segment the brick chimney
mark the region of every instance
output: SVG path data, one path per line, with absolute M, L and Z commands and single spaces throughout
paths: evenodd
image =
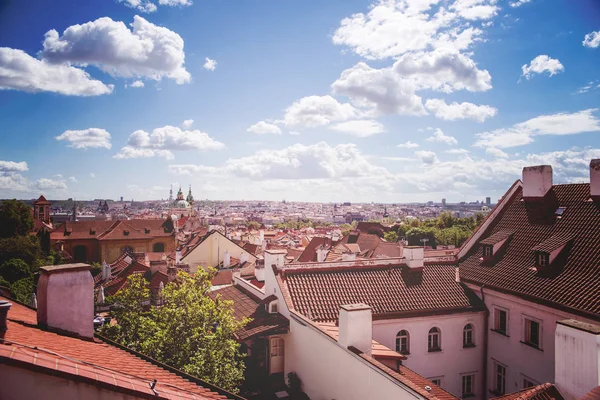
M 552 167 L 549 165 L 536 166 L 524 167 L 522 172 L 523 190 L 523 197 L 526 199 L 542 199 L 552 187 L 553 183 L 552 176 Z
M 87 264 L 77 263 L 42 267 L 37 287 L 37 294 L 38 306 L 37 310 L 38 324 L 42 326 L 72 333 L 87 338 L 92 338 L 94 333 L 93 327 L 94 305 L 94 282 L 90 272 L 91 266 Z
M 5 331 L 7 328 L 7 320 L 8 312 L 13 304 L 6 300 L 0 300 L 0 333 Z
M 338 342 L 345 348 L 352 346 L 356 348 L 367 355 L 371 355 L 372 347 L 372 311 L 371 307 L 365 304 L 359 303 L 360 304 L 344 305 L 341 306 L 339 316 L 339 337 Z
M 593 159 L 590 163 L 590 194 L 593 200 L 600 200 L 600 159 Z

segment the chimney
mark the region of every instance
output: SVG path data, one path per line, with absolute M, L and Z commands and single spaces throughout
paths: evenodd
M 459 283 L 461 282 L 460 277 L 459 267 L 457 266 L 455 269 L 455 280 L 458 284 Z
M 371 356 L 372 346 L 372 311 L 371 307 L 365 304 L 359 303 L 360 304 L 342 305 L 340 309 L 339 320 L 339 344 L 346 348 L 353 346 L 363 353 Z
M 229 268 L 231 264 L 231 257 L 228 250 L 226 250 L 224 254 L 223 261 L 223 268 Z
M 181 251 L 179 250 L 176 251 L 175 263 L 177 264 L 181 263 Z
M 403 249 L 403 256 L 407 265 L 411 271 L 418 271 L 423 269 L 424 265 L 424 248 L 417 246 L 404 246 Z
M 590 163 L 590 194 L 593 200 L 600 200 L 600 159 L 593 159 Z
M 552 187 L 552 167 L 549 165 L 538 166 L 524 167 L 522 172 L 523 182 L 523 197 L 526 199 L 542 199 Z
M 7 318 L 8 312 L 12 305 L 13 304 L 6 300 L 0 300 L 0 332 L 2 332 L 6 331 L 7 327 Z
M 240 253 L 240 264 L 242 264 L 246 262 L 248 262 L 248 253 L 244 251 Z
M 73 333 L 83 337 L 93 338 L 94 294 L 94 282 L 90 272 L 91 266 L 87 264 L 77 263 L 42 267 L 37 287 L 37 297 L 38 303 L 37 316 L 39 325 Z
M 557 321 L 555 336 L 555 385 L 566 400 L 579 399 L 587 393 L 600 385 L 600 325 L 582 322 L 577 320 L 570 319 Z
M 102 279 L 103 281 L 107 281 L 111 279 L 111 266 L 104 261 L 102 265 Z
M 316 249 L 317 257 L 317 262 L 324 262 L 326 259 L 327 255 L 329 251 L 323 244 Z

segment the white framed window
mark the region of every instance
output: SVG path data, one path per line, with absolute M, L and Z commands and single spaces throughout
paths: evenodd
M 523 316 L 523 342 L 533 347 L 540 349 L 542 348 L 542 325 L 540 320 L 527 316 Z
M 432 377 L 427 379 L 432 382 L 434 384 L 441 387 L 442 383 L 442 380 L 443 376 L 440 376 L 436 377 Z
M 473 325 L 469 323 L 464 326 L 463 331 L 463 347 L 473 347 L 475 346 L 474 339 L 474 332 Z
M 493 390 L 496 395 L 502 395 L 506 393 L 506 381 L 507 371 L 506 366 L 494 360 L 493 365 Z
M 271 346 L 271 350 L 270 353 L 271 357 L 283 356 L 284 354 L 284 343 L 283 339 L 276 337 L 275 338 L 271 338 L 270 342 Z
M 441 332 L 439 328 L 435 327 L 434 327 L 429 330 L 428 337 L 428 351 L 430 352 L 441 351 Z
M 475 395 L 475 390 L 474 386 L 475 382 L 475 374 L 467 374 L 461 376 L 461 380 L 462 396 L 463 398 L 467 397 L 471 397 Z
M 509 310 L 494 306 L 494 330 L 508 336 L 508 311 Z
M 492 257 L 493 255 L 493 247 L 489 245 L 484 245 L 483 248 L 483 253 L 484 257 Z
M 410 347 L 409 341 L 410 339 L 408 331 L 404 330 L 402 330 L 397 333 L 396 338 L 396 351 L 402 354 L 410 354 Z

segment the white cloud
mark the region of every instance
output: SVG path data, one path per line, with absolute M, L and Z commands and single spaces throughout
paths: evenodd
M 182 129 L 187 130 L 191 129 L 192 125 L 193 125 L 194 121 L 193 119 L 187 119 L 189 120 L 184 120 L 182 124 L 180 126 Z
M 457 140 L 452 136 L 446 135 L 444 133 L 441 129 L 437 128 L 433 133 L 432 136 L 427 139 L 427 141 L 433 142 L 442 143 L 449 145 L 454 145 L 458 144 Z
M 22 162 L 4 161 L 0 160 L 0 173 L 4 173 L 23 172 L 28 171 L 28 166 L 26 162 Z
M 510 7 L 516 8 L 528 3 L 532 1 L 530 0 L 518 0 L 509 3 Z
M 496 115 L 498 110 L 496 108 L 486 105 L 474 105 L 476 104 L 466 102 L 460 103 L 455 102 L 448 104 L 442 99 L 428 99 L 425 104 L 426 108 L 433 113 L 438 118 L 446 120 L 469 119 L 479 122 L 483 122 L 488 118 L 490 118 Z
M 69 182 L 76 183 L 78 183 L 78 180 L 75 178 L 77 177 L 71 176 L 68 178 Z
M 600 31 L 594 31 L 585 35 L 584 41 L 582 42 L 583 46 L 593 48 L 598 48 L 600 45 Z
M 200 173 L 203 175 L 212 174 L 216 174 L 221 170 L 218 168 L 205 166 L 201 165 L 187 164 L 183 164 L 181 165 L 169 165 L 168 170 L 172 173 L 178 175 L 192 176 L 196 175 Z
M 296 131 L 289 131 L 288 134 L 291 135 L 300 135 L 300 132 Z
M 384 126 L 380 123 L 374 120 L 354 120 L 338 123 L 329 127 L 329 129 L 342 133 L 343 133 L 358 137 L 366 137 L 374 135 L 380 133 L 385 132 Z
M 216 68 L 217 63 L 216 60 L 206 57 L 206 61 L 203 65 L 203 68 L 210 71 L 214 71 Z
M 135 88 L 143 88 L 144 86 L 144 82 L 140 80 L 137 80 L 128 86 Z
M 160 5 L 169 6 L 188 6 L 192 4 L 192 0 L 158 0 L 158 2 L 155 2 L 148 0 L 116 0 L 119 2 L 123 3 L 127 6 L 141 12 L 146 13 L 151 13 L 157 11 L 157 7 L 156 3 Z
M 521 123 L 516 124 L 509 128 L 498 129 L 490 132 L 485 132 L 477 134 L 478 139 L 474 146 L 481 147 L 508 148 L 528 144 L 534 141 L 534 136 L 549 135 L 566 135 L 600 131 L 600 119 L 593 114 L 599 109 L 589 109 L 573 113 L 561 113 L 546 115 L 542 115 Z
M 535 73 L 540 74 L 544 72 L 549 72 L 550 76 L 552 76 L 565 70 L 563 66 L 558 59 L 553 59 L 546 55 L 539 55 L 531 61 L 529 65 L 526 64 L 522 66 L 522 74 L 526 79 L 530 79 Z
M 66 183 L 62 180 L 55 180 L 47 178 L 41 178 L 36 181 L 36 187 L 40 190 L 51 190 L 49 191 L 58 190 L 65 190 L 68 188 L 67 187 Z
M 261 135 L 264 134 L 277 134 L 277 135 L 281 134 L 281 129 L 276 125 L 264 121 L 260 121 L 254 124 L 247 129 L 247 132 L 249 132 Z
M 429 165 L 439 162 L 437 156 L 434 152 L 430 151 L 417 151 L 413 154 L 424 164 Z
M 96 177 L 94 173 L 92 171 L 89 175 L 90 178 L 94 179 Z
M 63 140 L 70 142 L 69 147 L 77 149 L 102 148 L 111 149 L 111 137 L 110 133 L 103 129 L 97 128 L 89 128 L 82 130 L 68 130 L 56 137 L 56 140 L 62 141 Z
M 184 66 L 184 41 L 178 34 L 166 28 L 155 25 L 136 15 L 133 20 L 131 31 L 122 21 L 113 21 L 109 16 L 79 25 L 70 26 L 60 35 L 55 29 L 46 32 L 43 44 L 44 49 L 40 53 L 43 59 L 58 64 L 93 65 L 116 77 L 143 77 L 160 81 L 163 77 L 173 79 L 179 84 L 188 83 L 192 78 Z
M 28 92 L 52 92 L 64 95 L 81 96 L 93 96 L 113 93 L 114 86 L 105 84 L 98 80 L 92 79 L 89 74 L 81 69 L 68 65 L 53 65 L 43 60 L 39 60 L 18 49 L 0 47 L 0 90 L 18 90 Z
M 406 141 L 408 142 L 402 143 L 397 145 L 398 148 L 416 148 L 420 147 L 420 145 L 416 143 L 410 142 L 412 141 Z
M 154 129 L 151 134 L 142 130 L 137 130 L 130 135 L 127 146 L 123 147 L 119 153 L 114 156 L 114 158 L 122 159 L 131 158 L 147 158 L 157 156 L 169 159 L 174 159 L 173 150 L 185 151 L 194 150 L 212 150 L 223 149 L 225 145 L 209 136 L 208 134 L 199 130 L 187 130 L 172 126 L 166 126 Z
M 324 96 L 312 96 L 304 97 L 290 105 L 285 111 L 283 122 L 286 127 L 299 127 L 312 128 L 327 125 L 336 121 L 344 121 L 358 116 L 358 111 L 352 105 L 339 103 L 336 99 L 328 95 Z
M 485 151 L 486 151 L 486 153 L 495 157 L 502 158 L 507 158 L 509 157 L 508 154 L 501 150 L 497 148 L 493 147 L 487 147 Z
M 358 13 L 342 20 L 338 29 L 334 32 L 333 39 L 334 44 L 347 46 L 359 55 L 368 59 L 380 59 L 397 57 L 403 54 L 416 51 L 425 51 L 442 47 L 458 50 L 466 50 L 483 34 L 482 30 L 472 27 L 468 20 L 487 19 L 496 14 L 498 8 L 495 0 L 458 0 L 450 3 L 450 7 L 440 7 L 434 11 L 431 6 L 438 6 L 439 0 L 410 1 L 406 0 L 387 0 L 375 2 L 367 14 Z
M 469 151 L 465 149 L 460 148 L 458 149 L 450 149 L 445 151 L 445 153 L 451 154 L 455 154 L 462 155 L 469 154 Z

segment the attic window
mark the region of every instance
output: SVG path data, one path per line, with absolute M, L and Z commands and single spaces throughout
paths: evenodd
M 537 262 L 540 267 L 545 267 L 549 265 L 549 254 L 545 252 L 538 252 L 537 257 Z
M 149 234 L 150 233 L 150 229 L 149 228 L 145 228 L 145 230 L 144 228 L 145 234 Z
M 128 236 L 130 232 L 125 230 L 123 232 L 124 236 Z
M 563 216 L 562 215 L 566 209 L 566 207 L 558 207 L 555 212 L 555 215 L 561 217 L 559 216 Z
M 95 229 L 90 229 L 89 234 L 92 235 L 96 234 L 96 233 Z
M 278 311 L 278 304 L 277 300 L 275 300 L 269 303 L 268 312 L 272 314 L 276 314 Z
M 493 253 L 493 246 L 489 245 L 484 245 L 483 248 L 483 256 L 486 257 L 492 257 Z

